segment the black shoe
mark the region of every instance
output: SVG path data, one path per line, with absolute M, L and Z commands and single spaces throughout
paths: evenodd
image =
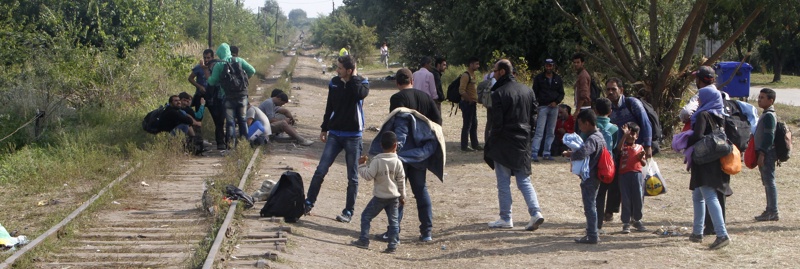
M 643 224 L 641 221 L 634 221 L 633 223 L 633 227 L 635 228 L 637 232 L 647 232 L 648 230 Z
M 351 217 L 353 217 L 349 215 L 342 213 L 344 214 L 341 214 L 336 216 L 336 220 L 345 223 L 350 223 L 351 221 Z
M 713 229 L 713 228 L 709 229 L 703 231 L 703 235 L 708 236 L 712 235 L 716 235 L 716 233 Z
M 755 216 L 755 220 L 760 222 L 763 221 L 777 221 L 779 220 L 779 216 L 777 212 L 770 212 L 764 211 L 761 215 L 757 216 Z
M 383 252 L 384 253 L 388 254 L 392 254 L 396 253 L 396 248 L 387 247 Z
M 702 243 L 703 237 L 703 235 L 699 235 L 692 234 L 689 236 L 689 240 L 692 242 L 697 243 Z
M 474 152 L 475 150 L 469 147 L 461 147 L 461 151 L 468 152 Z
M 589 236 L 585 236 L 579 239 L 574 239 L 575 243 L 584 244 L 596 244 L 601 240 L 597 239 L 590 239 Z
M 604 215 L 604 222 L 611 222 L 613 219 L 613 212 L 606 212 Z
M 480 151 L 484 150 L 484 148 L 482 146 L 478 145 L 476 146 L 471 147 L 475 150 Z
M 367 241 L 355 240 L 351 242 L 351 245 L 355 246 L 359 248 L 365 249 L 369 249 L 369 242 Z
M 717 237 L 715 241 L 709 246 L 709 249 L 714 250 L 716 250 L 724 247 L 730 244 L 731 239 L 727 236 L 723 236 L 721 237 Z
M 307 203 L 304 203 L 304 215 L 310 215 L 310 211 L 312 210 L 313 206 Z
M 381 233 L 383 234 L 379 234 L 375 235 L 375 240 L 377 240 L 383 242 L 389 242 L 388 233 Z

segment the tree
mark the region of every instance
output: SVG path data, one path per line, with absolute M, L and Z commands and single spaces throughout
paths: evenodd
M 306 21 L 308 20 L 307 15 L 305 11 L 301 9 L 294 9 L 289 12 L 288 17 L 289 23 L 296 27 L 301 27 L 305 26 L 308 22 Z
M 637 88 L 639 95 L 649 100 L 663 116 L 662 121 L 665 125 L 666 135 L 671 135 L 672 126 L 677 121 L 667 112 L 676 110 L 691 79 L 683 74 L 691 67 L 697 41 L 702 31 L 703 19 L 705 15 L 715 12 L 710 5 L 710 0 L 687 0 L 666 2 L 657 0 L 646 2 L 635 0 L 579 0 L 580 12 L 571 12 L 562 8 L 561 13 L 577 25 L 590 47 L 582 47 L 581 49 L 603 65 L 609 72 L 633 83 Z M 720 57 L 756 18 L 764 8 L 765 4 L 761 3 L 753 9 L 742 23 L 723 43 L 720 48 L 704 61 L 695 61 L 695 64 L 706 65 L 713 63 Z M 559 0 L 553 0 L 555 4 L 561 7 Z
M 334 16 L 321 16 L 314 21 L 310 28 L 312 35 L 312 43 L 318 45 L 324 45 L 331 49 L 337 50 L 348 45 L 351 46 L 350 53 L 359 61 L 363 59 L 374 51 L 374 44 L 377 43 L 377 36 L 375 33 L 375 28 L 362 25 L 358 26 L 348 14 L 343 12 L 335 12 Z
M 777 82 L 781 81 L 781 75 L 787 60 L 791 56 L 797 57 L 796 53 L 798 48 L 797 42 L 800 41 L 800 6 L 797 2 L 773 0 L 768 4 L 763 17 L 753 26 L 760 30 L 765 42 L 761 47 L 761 51 L 770 56 L 765 57 L 768 63 L 771 65 L 773 73 L 773 82 Z

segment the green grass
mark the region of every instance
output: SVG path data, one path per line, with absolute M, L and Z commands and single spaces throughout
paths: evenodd
M 773 77 L 773 73 L 751 73 L 751 86 L 761 86 L 775 88 L 800 88 L 800 76 L 794 76 L 790 75 L 782 74 L 781 81 L 776 83 L 772 83 Z

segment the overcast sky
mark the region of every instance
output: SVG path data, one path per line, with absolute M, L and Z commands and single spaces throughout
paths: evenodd
M 281 9 L 287 17 L 290 11 L 294 9 L 300 9 L 304 10 L 309 18 L 317 17 L 320 12 L 328 16 L 332 10 L 332 3 L 334 3 L 337 8 L 342 5 L 342 0 L 277 0 Z M 256 11 L 260 7 L 264 5 L 265 1 L 263 0 L 243 0 L 246 8 Z

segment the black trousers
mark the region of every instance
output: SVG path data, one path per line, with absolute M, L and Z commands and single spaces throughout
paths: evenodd
M 226 118 L 224 105 L 212 105 L 207 107 L 211 115 L 215 128 L 215 137 L 217 149 L 227 149 L 227 145 L 225 139 L 225 122 Z
M 614 180 L 610 184 L 600 183 L 598 194 L 596 199 L 597 217 L 598 222 L 597 226 L 600 230 L 603 226 L 604 218 L 606 212 L 619 212 L 620 208 L 621 198 L 621 194 L 618 183 L 619 177 L 615 176 Z

